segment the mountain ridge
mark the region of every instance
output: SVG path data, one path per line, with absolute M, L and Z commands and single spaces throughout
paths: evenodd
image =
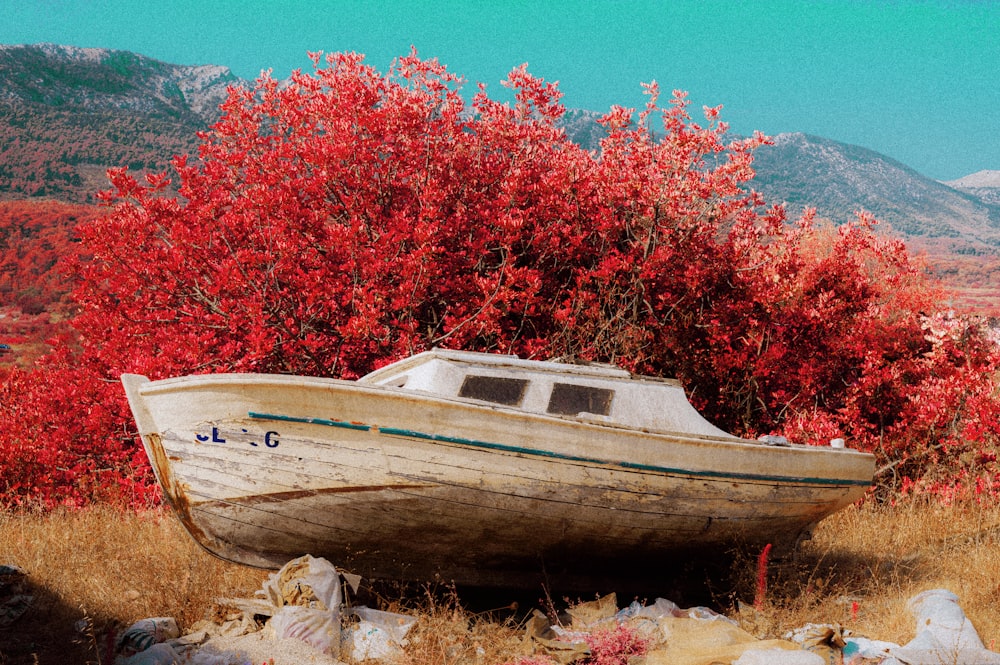
M 196 153 L 199 142 L 197 132 L 205 130 L 219 115 L 219 107 L 231 85 L 245 85 L 225 67 L 215 65 L 195 66 L 172 65 L 126 51 L 41 44 L 37 45 L 0 45 L 0 199 L 49 197 L 74 203 L 93 203 L 95 193 L 108 187 L 105 172 L 111 166 L 127 166 L 134 170 L 158 172 L 169 170 L 173 155 Z
M 137 171 L 168 171 L 174 154 L 196 154 L 199 142 L 197 132 L 207 129 L 217 118 L 230 86 L 250 86 L 222 65 L 177 66 L 127 51 L 46 44 L 0 46 L 0 199 L 50 197 L 74 203 L 93 202 L 94 193 L 107 187 L 105 172 L 111 166 L 126 166 Z M 840 223 L 862 209 L 872 213 L 903 237 L 946 240 L 1000 248 L 1000 176 L 1000 172 L 983 171 L 945 184 L 921 175 L 911 168 L 876 151 L 799 132 L 779 134 L 755 153 L 756 178 L 747 185 L 760 191 L 768 201 L 785 203 L 792 216 L 807 206 L 815 208 L 819 216 Z M 588 149 L 597 149 L 604 130 L 597 122 L 602 113 L 570 108 L 561 122 L 569 138 Z
M 773 145 L 760 147 L 755 153 L 754 166 L 757 173 L 752 185 L 770 200 L 786 203 L 790 213 L 797 213 L 807 206 L 816 208 L 818 215 L 837 221 L 846 220 L 858 210 L 865 210 L 907 237 L 941 238 L 984 243 L 1000 248 L 1000 207 L 972 193 L 924 176 L 905 164 L 867 148 L 798 132 L 772 136 Z
M 1000 170 L 982 170 L 952 181 L 945 182 L 944 184 L 973 196 L 989 204 L 1000 206 Z
M 109 187 L 105 172 L 111 167 L 126 166 L 135 172 L 169 172 L 174 154 L 197 155 L 200 133 L 217 119 L 229 87 L 250 85 L 219 65 L 182 66 L 172 65 L 126 51 L 38 44 L 0 46 L 0 212 L 7 211 L 11 243 L 60 246 L 53 238 L 73 242 L 69 225 L 60 222 L 85 213 L 67 206 L 95 203 L 94 194 Z M 761 192 L 768 202 L 785 203 L 792 218 L 806 206 L 815 208 L 819 216 L 841 224 L 862 208 L 872 213 L 916 251 L 925 252 L 931 270 L 960 292 L 957 300 L 970 311 L 1000 314 L 1000 171 L 983 171 L 946 183 L 934 181 L 899 162 L 868 149 L 802 133 L 786 133 L 773 137 L 773 145 L 760 147 L 755 154 L 756 178 L 746 185 Z M 50 276 L 50 252 L 24 247 L 25 255 L 38 261 L 15 265 L 8 281 L 0 285 L 0 334 L 11 340 L 19 325 L 38 328 L 47 314 L 32 311 L 58 306 L 44 299 L 60 295 L 44 285 Z M 569 108 L 561 122 L 568 139 L 596 151 L 605 132 L 598 122 L 603 113 Z M 52 224 L 53 232 L 46 235 L 36 228 Z
M 45 43 L 32 45 L 0 45 L 0 72 L 5 77 L 0 89 L 0 100 L 27 103 L 33 102 L 52 107 L 83 108 L 90 110 L 129 110 L 141 113 L 159 113 L 169 116 L 194 115 L 207 125 L 218 117 L 218 106 L 224 101 L 229 85 L 246 83 L 233 75 L 228 67 L 217 65 L 184 66 L 170 64 L 127 51 L 102 48 L 78 47 Z

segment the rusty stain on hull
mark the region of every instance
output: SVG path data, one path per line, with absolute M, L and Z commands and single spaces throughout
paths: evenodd
M 235 505 L 250 506 L 291 501 L 309 497 L 332 494 L 343 494 L 403 490 L 426 489 L 434 486 L 427 484 L 388 484 L 386 485 L 351 486 L 267 493 L 227 498 L 223 500 L 208 501 L 197 504 L 197 508 L 206 508 L 224 505 Z
M 218 547 L 217 541 L 206 534 L 197 524 L 193 516 L 190 502 L 183 486 L 177 480 L 173 473 L 159 434 L 151 433 L 143 436 L 148 455 L 165 496 L 184 527 L 201 546 L 213 553 Z

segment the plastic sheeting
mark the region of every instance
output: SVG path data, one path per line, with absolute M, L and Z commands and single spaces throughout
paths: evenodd
M 918 594 L 907 603 L 916 621 L 916 637 L 904 645 L 853 636 L 846 637 L 838 624 L 809 624 L 788 634 L 786 639 L 760 640 L 743 630 L 732 621 L 705 608 L 681 609 L 668 600 L 658 599 L 651 607 L 636 604 L 615 613 L 613 595 L 571 610 L 569 626 L 551 626 L 539 611 L 528 624 L 526 640 L 531 652 L 544 654 L 559 663 L 571 663 L 587 655 L 587 637 L 593 631 L 604 630 L 626 622 L 651 643 L 645 656 L 629 659 L 630 665 L 875 665 L 1000 665 L 1000 654 L 987 650 L 972 624 L 958 604 L 958 597 L 948 590 L 936 589 Z
M 724 616 L 704 607 L 684 609 L 661 597 L 651 605 L 633 604 L 619 611 L 614 594 L 569 608 L 564 619 L 553 624 L 537 609 L 527 622 L 523 644 L 525 653 L 542 654 L 563 665 L 589 657 L 588 637 L 627 623 L 650 645 L 644 656 L 630 658 L 629 665 L 938 665 L 943 663 L 967 665 L 1000 665 L 1000 654 L 987 650 L 952 592 L 938 588 L 918 594 L 907 603 L 916 620 L 916 637 L 903 646 L 856 636 L 847 636 L 838 624 L 809 624 L 788 634 L 785 639 L 758 639 Z M 330 659 L 392 661 L 404 656 L 408 633 L 417 618 L 360 607 L 344 612 L 340 572 L 326 560 L 305 556 L 292 561 L 265 581 L 254 599 L 230 599 L 230 603 L 243 609 L 221 625 L 197 626 L 197 632 L 178 638 L 176 624 L 169 618 L 146 619 L 134 624 L 118 638 L 117 665 L 229 665 L 243 662 L 237 652 L 212 650 L 212 635 L 246 635 L 247 639 L 302 643 Z M 251 617 L 270 616 L 263 632 Z
M 945 664 L 976 665 L 1000 665 L 1000 654 L 987 650 L 974 627 L 958 604 L 958 597 L 948 590 L 936 589 L 919 593 L 907 603 L 916 620 L 916 635 L 914 639 L 902 646 L 891 643 L 858 638 L 847 638 L 844 653 L 845 663 L 877 662 L 881 665 L 938 665 Z

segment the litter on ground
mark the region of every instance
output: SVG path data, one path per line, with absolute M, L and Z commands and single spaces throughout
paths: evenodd
M 628 659 L 629 665 L 934 665 L 949 663 L 968 665 L 1000 665 L 1000 654 L 987 649 L 959 604 L 959 598 L 949 590 L 935 589 L 915 595 L 907 604 L 916 621 L 916 637 L 904 646 L 849 633 L 837 624 L 809 624 L 788 633 L 781 639 L 758 639 L 729 618 L 703 606 L 684 609 L 661 597 L 648 606 L 635 602 L 620 610 L 614 594 L 572 607 L 562 620 L 552 621 L 538 609 L 527 619 L 522 647 L 525 656 L 544 656 L 559 664 L 569 664 L 590 656 L 589 637 L 626 625 L 646 644 L 645 654 Z M 418 618 L 361 607 L 344 608 L 342 584 L 357 588 L 358 578 L 342 573 L 324 559 L 306 555 L 291 561 L 265 581 L 252 599 L 219 599 L 233 611 L 220 622 L 198 621 L 183 636 L 174 620 L 166 617 L 143 619 L 128 628 L 117 637 L 115 665 L 242 665 L 271 661 L 275 665 L 334 665 L 348 660 L 394 662 L 406 651 L 408 633 Z M 20 571 L 1 567 L 0 605 L 4 621 L 13 622 L 26 594 L 15 583 Z

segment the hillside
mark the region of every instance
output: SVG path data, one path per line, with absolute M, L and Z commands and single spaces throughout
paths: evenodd
M 987 203 L 1000 206 L 1000 170 L 983 170 L 953 181 L 944 182 L 948 186 L 971 195 Z
M 774 136 L 774 145 L 760 148 L 755 157 L 756 178 L 753 185 L 771 201 L 786 202 L 790 211 L 796 213 L 806 206 L 815 207 L 819 216 L 837 221 L 849 219 L 855 210 L 864 209 L 890 225 L 895 232 L 909 238 L 944 238 L 1000 246 L 1000 208 L 974 195 L 923 176 L 903 164 L 871 150 L 801 133 Z
M 14 352 L 0 353 L 0 367 L 6 364 L 27 365 L 46 349 L 43 341 L 63 330 L 69 305 L 66 298 L 71 288 L 70 278 L 65 271 L 62 260 L 76 253 L 77 238 L 75 232 L 77 225 L 95 218 L 104 211 L 96 206 L 71 204 L 49 200 L 0 201 L 0 342 L 12 348 Z
M 1000 199 L 993 180 L 978 174 L 952 183 L 942 183 L 923 176 L 903 164 L 871 150 L 801 133 L 774 136 L 774 145 L 758 149 L 755 160 L 757 175 L 753 184 L 770 201 L 786 203 L 790 213 L 797 214 L 806 206 L 815 207 L 819 216 L 838 222 L 850 219 L 855 211 L 864 210 L 873 214 L 893 233 L 902 237 L 912 251 L 925 255 L 928 267 L 953 293 L 950 303 L 955 309 L 994 316 L 1000 315 Z
M 123 51 L 44 45 L 0 46 L 0 200 L 35 199 L 87 204 L 93 202 L 95 193 L 107 187 L 106 168 L 123 165 L 140 172 L 168 170 L 172 155 L 195 153 L 199 144 L 197 133 L 215 121 L 229 85 L 246 85 L 223 66 L 177 66 Z M 815 207 L 820 217 L 842 223 L 862 208 L 874 214 L 918 251 L 926 253 L 932 270 L 960 292 L 955 303 L 982 312 L 1000 314 L 1000 171 L 985 171 L 948 183 L 936 182 L 885 156 L 863 148 L 800 133 L 782 134 L 756 153 L 757 178 L 750 184 L 772 202 L 785 202 L 793 216 L 806 205 Z M 56 236 L 70 238 L 65 215 L 46 206 L 20 208 L 16 215 L 36 215 L 34 227 L 1 210 L 5 244 L 0 307 L 17 307 L 23 316 L 45 316 L 45 310 L 63 296 L 60 288 L 24 257 L 48 257 L 51 240 L 39 226 L 54 222 Z M 601 113 L 569 109 L 562 123 L 570 139 L 595 151 L 605 130 L 596 122 Z M 16 245 L 20 253 L 13 264 L 9 256 Z M 0 336 L 12 330 L 0 326 Z
M 196 132 L 206 129 L 218 116 L 218 107 L 229 85 L 240 83 L 227 68 L 218 66 L 185 67 L 167 64 L 128 52 L 49 45 L 0 46 L 0 198 L 48 197 L 76 203 L 92 202 L 94 193 L 107 187 L 105 172 L 109 166 L 124 165 L 139 171 L 166 171 L 173 155 L 192 153 L 198 146 Z

